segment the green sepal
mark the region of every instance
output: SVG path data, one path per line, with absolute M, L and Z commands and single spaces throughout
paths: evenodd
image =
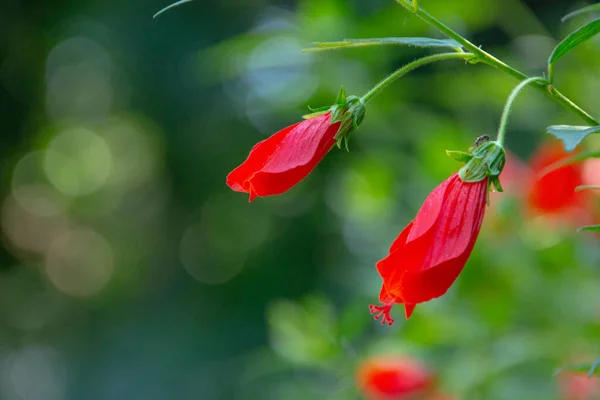
M 348 141 L 351 134 L 354 130 L 358 129 L 358 127 L 363 120 L 365 115 L 365 108 L 362 99 L 356 96 L 347 96 L 345 107 L 339 106 L 335 106 L 336 115 L 335 119 L 333 110 L 330 122 L 330 124 L 341 122 L 340 126 L 334 138 L 336 141 L 339 148 L 344 147 L 348 152 L 349 150 Z
M 340 105 L 345 105 L 347 101 L 347 99 L 345 89 L 342 85 L 336 99 L 335 104 Z
M 490 177 L 495 177 L 499 176 L 505 164 L 506 160 L 505 152 L 502 146 L 498 143 L 494 141 L 490 141 L 481 145 L 473 150 L 471 160 L 459 170 L 458 174 L 463 182 L 478 182 Z
M 490 179 L 490 186 L 493 185 L 496 191 L 499 192 L 504 192 L 499 179 L 499 176 L 492 176 Z
M 337 147 L 341 149 L 343 147 L 349 152 L 348 140 L 352 132 L 357 129 L 363 120 L 365 115 L 365 105 L 361 98 L 353 95 L 347 96 L 343 85 L 338 94 L 334 104 L 330 106 L 313 109 L 309 107 L 312 112 L 303 116 L 304 119 L 312 118 L 330 112 L 329 124 L 332 125 L 336 123 L 341 123 L 334 137 Z
M 464 163 L 468 163 L 473 157 L 473 155 L 467 152 L 460 151 L 446 150 L 446 154 L 451 158 L 459 162 Z
M 313 118 L 320 115 L 327 113 L 329 111 L 330 107 L 326 107 L 325 110 L 321 110 L 321 108 L 316 111 L 312 113 L 306 114 L 301 117 L 304 119 L 308 119 Z

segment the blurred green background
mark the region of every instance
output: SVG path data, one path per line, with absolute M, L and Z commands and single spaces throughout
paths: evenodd
M 246 195 L 232 192 L 225 184 L 225 175 L 244 160 L 253 144 L 297 120 L 311 107 L 330 105 L 342 84 L 349 94 L 361 95 L 395 68 L 431 51 L 390 46 L 301 54 L 313 42 L 355 37 L 441 36 L 390 0 L 200 0 L 178 7 L 153 20 L 152 14 L 169 4 L 161 1 L 3 1 L 0 5 L 1 226 L 3 247 L 0 253 L 0 398 L 9 400 L 132 399 L 274 400 L 361 399 L 354 382 L 355 365 L 368 355 L 400 352 L 421 358 L 439 375 L 442 388 L 459 399 L 559 399 L 554 369 L 573 361 L 592 361 L 600 355 L 600 249 L 597 236 L 576 234 L 574 225 L 549 226 L 537 220 L 524 220 L 517 200 L 508 194 L 489 214 L 478 244 L 461 277 L 444 297 L 419 306 L 406 323 L 398 306 L 393 327 L 382 327 L 368 314 L 368 303 L 376 303 L 381 281 L 374 267 L 401 229 L 409 222 L 430 190 L 458 168 L 445 154 L 445 149 L 465 150 L 481 132 L 494 134 L 504 102 L 516 81 L 490 67 L 453 60 L 422 68 L 397 82 L 369 105 L 364 123 L 351 139 L 351 153 L 334 149 L 308 178 L 284 195 L 248 202 Z M 559 17 L 586 3 L 548 0 L 420 0 L 425 9 L 495 55 L 529 74 L 541 74 L 556 40 L 582 24 L 581 18 L 560 25 Z M 526 160 L 551 124 L 582 124 L 575 117 L 531 89 L 520 96 L 510 122 L 507 143 L 511 152 Z M 600 116 L 600 36 L 563 58 L 556 68 L 556 85 L 593 115 Z

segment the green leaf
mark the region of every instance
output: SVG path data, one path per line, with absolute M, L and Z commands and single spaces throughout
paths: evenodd
M 575 191 L 592 190 L 600 190 L 600 186 L 592 185 L 580 185 L 582 186 L 577 186 L 575 189 Z
M 573 364 L 562 367 L 555 370 L 554 375 L 558 375 L 563 372 L 588 372 L 590 368 L 590 364 L 588 363 L 579 363 L 577 364 Z
M 344 48 L 383 45 L 405 45 L 419 47 L 438 47 L 460 49 L 463 45 L 452 39 L 439 39 L 420 37 L 409 37 L 405 38 L 399 37 L 391 37 L 387 38 L 352 39 L 345 39 L 341 41 L 329 42 L 314 42 L 313 44 L 315 47 L 304 49 L 303 52 L 330 50 Z
M 591 134 L 600 132 L 600 126 L 581 126 L 559 125 L 554 125 L 547 128 L 547 132 L 553 135 L 564 142 L 565 148 L 567 151 L 571 151 L 587 136 Z
M 590 152 L 582 153 L 573 155 L 569 157 L 556 162 L 542 169 L 538 175 L 538 179 L 557 169 L 573 164 L 592 158 L 600 158 L 600 151 L 592 151 Z
M 585 41 L 589 39 L 600 32 L 600 18 L 590 22 L 569 35 L 557 45 L 550 56 L 548 61 L 549 75 L 552 76 L 552 67 L 554 63 L 567 54 L 574 48 Z
M 194 1 L 195 0 L 180 0 L 166 7 L 154 14 L 153 18 L 157 18 L 160 15 L 169 10 L 173 8 L 181 5 L 187 3 Z
M 588 377 L 592 377 L 596 371 L 596 369 L 600 364 L 600 358 L 593 363 L 588 373 Z M 600 371 L 598 371 L 599 373 L 600 375 Z
M 561 20 L 561 22 L 565 22 L 568 19 L 582 14 L 591 12 L 596 11 L 600 11 L 600 3 L 596 4 L 590 5 L 589 6 L 579 9 L 564 16 Z
M 470 161 L 473 157 L 473 155 L 469 153 L 461 151 L 458 151 L 446 150 L 447 155 L 451 158 L 459 162 L 466 163 Z
M 594 375 L 600 376 L 600 369 L 596 369 L 600 364 L 600 357 L 591 365 L 591 367 L 589 363 L 582 363 L 574 364 L 559 368 L 554 372 L 555 376 L 563 372 L 575 372 L 586 373 L 590 378 Z
M 576 231 L 580 232 L 600 232 L 600 225 L 589 225 L 580 228 Z

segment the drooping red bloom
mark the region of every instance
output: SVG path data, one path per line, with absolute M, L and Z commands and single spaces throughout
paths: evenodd
M 544 144 L 539 147 L 531 158 L 530 165 L 533 172 L 527 195 L 527 206 L 532 214 L 570 214 L 584 208 L 589 196 L 589 192 L 583 191 L 577 192 L 574 188 L 584 184 L 583 165 L 579 163 L 567 165 L 540 176 L 545 168 L 574 154 L 566 152 L 559 141 L 552 141 Z
M 368 359 L 360 364 L 357 370 L 356 377 L 357 385 L 361 391 L 368 400 L 397 400 L 419 398 L 432 391 L 435 384 L 434 376 L 424 365 L 413 359 L 399 356 L 381 356 Z
M 435 188 L 427 198 L 414 220 L 405 228 L 391 246 L 388 256 L 377 263 L 377 269 L 383 279 L 383 283 L 379 298 L 382 305 L 370 305 L 370 311 L 376 318 L 390 325 L 394 322 L 389 313 L 394 303 L 405 304 L 405 318 L 409 318 L 417 304 L 442 296 L 458 277 L 472 251 L 482 224 L 486 203 L 488 181 L 487 177 L 477 182 L 464 182 L 457 173 L 452 176 Z
M 336 142 L 335 137 L 341 122 L 330 124 L 330 112 L 323 114 L 307 119 L 283 129 L 255 145 L 251 150 L 248 158 L 228 175 L 226 181 L 228 186 L 235 191 L 249 193 L 249 200 L 251 201 L 258 196 L 265 196 L 281 194 L 295 185 L 308 175 L 323 158 Z
M 560 391 L 562 400 L 592 400 L 600 398 L 600 380 L 597 376 L 588 377 L 587 374 L 581 373 L 566 372 L 559 375 L 558 380 L 559 389 Z

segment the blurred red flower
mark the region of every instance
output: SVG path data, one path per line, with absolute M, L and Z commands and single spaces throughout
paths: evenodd
M 420 398 L 431 392 L 434 388 L 435 384 L 433 375 L 424 365 L 413 359 L 400 356 L 382 356 L 370 358 L 364 361 L 358 366 L 356 377 L 357 384 L 360 390 L 368 400 L 396 400 Z
M 330 111 L 302 121 L 298 123 L 283 129 L 255 145 L 251 150 L 248 158 L 228 175 L 226 181 L 228 186 L 235 191 L 249 193 L 250 202 L 258 196 L 265 196 L 281 194 L 295 185 L 308 175 L 323 158 L 336 142 L 335 137 L 342 122 L 330 123 Z
M 594 376 L 590 378 L 584 373 L 563 372 L 559 375 L 558 380 L 559 389 L 560 391 L 562 400 L 596 400 L 600 399 L 600 379 Z
M 382 323 L 392 324 L 393 320 L 389 314 L 394 303 L 405 304 L 405 314 L 408 319 L 416 305 L 441 296 L 446 292 L 459 275 L 472 251 L 482 223 L 485 209 L 488 178 L 478 182 L 468 183 L 462 181 L 458 174 L 454 174 L 436 188 L 426 199 L 414 220 L 405 228 L 391 246 L 388 256 L 377 263 L 377 269 L 383 279 L 383 283 L 379 298 L 382 305 L 371 305 L 370 310 L 377 320 L 381 318 Z
M 530 182 L 526 200 L 529 212 L 534 214 L 555 215 L 567 215 L 579 214 L 588 206 L 589 191 L 575 191 L 576 187 L 584 184 L 583 171 L 583 163 L 576 163 L 562 167 L 540 176 L 547 167 L 577 153 L 567 153 L 559 141 L 554 141 L 541 144 L 533 155 L 530 161 L 530 166 L 533 173 Z

